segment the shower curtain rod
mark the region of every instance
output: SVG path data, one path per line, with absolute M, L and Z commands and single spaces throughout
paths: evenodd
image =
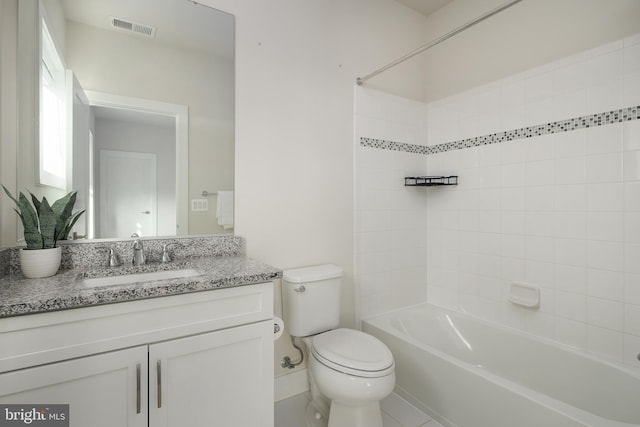
M 362 77 L 358 77 L 356 80 L 356 84 L 360 86 L 366 81 L 391 68 L 436 45 L 452 37 L 478 23 L 514 5 L 523 0 L 513 0 L 499 6 L 459 27 L 440 37 L 420 47 L 398 59 Z

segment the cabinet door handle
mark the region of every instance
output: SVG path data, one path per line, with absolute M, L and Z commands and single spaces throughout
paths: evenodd
M 141 412 L 141 365 L 139 362 L 136 366 L 136 414 L 140 414 Z
M 161 362 L 159 359 L 157 362 L 157 408 L 161 408 L 162 406 L 162 383 L 161 370 L 162 372 L 161 366 Z

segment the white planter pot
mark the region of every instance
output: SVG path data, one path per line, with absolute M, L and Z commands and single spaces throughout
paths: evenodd
M 57 273 L 61 262 L 61 247 L 55 247 L 57 248 L 46 249 L 30 250 L 22 249 L 20 252 L 20 264 L 23 275 L 28 278 L 41 278 L 53 276 Z

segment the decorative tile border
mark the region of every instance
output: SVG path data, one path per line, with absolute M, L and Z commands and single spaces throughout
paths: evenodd
M 429 146 L 425 146 L 363 137 L 360 138 L 360 145 L 366 147 L 428 155 L 455 150 L 492 144 L 544 135 L 564 132 L 640 119 L 640 106 L 636 106 L 585 116 L 512 130 L 501 132 Z

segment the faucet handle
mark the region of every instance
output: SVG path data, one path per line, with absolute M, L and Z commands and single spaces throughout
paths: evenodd
M 171 262 L 172 260 L 168 251 L 170 247 L 178 246 L 178 243 L 173 242 L 175 243 L 171 243 L 165 244 L 163 245 L 162 254 L 162 262 L 164 263 Z
M 109 252 L 108 256 L 108 260 L 107 262 L 109 267 L 115 267 L 120 266 L 120 262 L 113 246 L 100 246 L 96 248 L 110 251 Z

